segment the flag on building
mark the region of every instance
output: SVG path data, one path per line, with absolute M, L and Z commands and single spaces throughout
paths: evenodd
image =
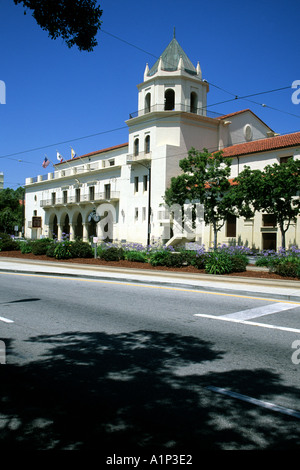
M 50 162 L 46 156 L 45 157 L 45 158 L 42 164 L 42 167 L 45 168 L 50 164 Z
M 57 150 L 57 160 L 61 162 L 63 161 L 63 158 Z
M 72 159 L 76 157 L 77 157 L 77 156 L 73 148 L 71 148 L 71 157 Z

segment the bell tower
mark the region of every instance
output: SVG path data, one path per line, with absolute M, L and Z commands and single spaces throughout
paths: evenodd
M 198 61 L 196 68 L 192 63 L 177 41 L 175 36 L 175 32 L 172 40 L 159 58 L 150 69 L 147 63 L 144 73 L 144 82 L 138 86 L 139 91 L 138 108 L 140 114 L 151 112 L 172 111 L 177 111 L 189 112 L 201 115 L 206 115 L 206 97 L 208 90 L 208 83 L 202 79 L 202 74 L 199 62 Z
M 199 62 L 194 66 L 176 39 L 175 28 L 172 40 L 150 69 L 147 63 L 144 71 L 143 82 L 138 85 L 138 111 L 132 114 L 127 122 L 129 129 L 129 153 L 134 155 L 137 136 L 142 126 L 151 132 L 151 144 L 157 146 L 162 144 L 179 145 L 180 131 L 178 124 L 179 116 L 186 113 L 198 116 L 206 116 L 207 96 L 209 89 L 208 83 L 202 79 L 202 73 Z M 163 124 L 173 119 L 172 134 L 165 130 L 166 126 Z M 139 151 L 143 150 L 143 145 L 144 139 L 139 138 Z M 155 121 L 155 132 L 152 131 Z

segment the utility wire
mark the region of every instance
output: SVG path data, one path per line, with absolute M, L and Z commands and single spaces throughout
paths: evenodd
M 206 106 L 206 108 L 238 100 L 246 100 L 260 106 L 266 107 L 275 111 L 281 112 L 290 115 L 294 117 L 300 118 L 300 116 L 295 114 L 284 111 L 270 106 L 265 104 L 258 103 L 247 99 L 251 97 L 275 92 L 280 91 L 292 88 L 288 86 L 283 87 L 255 93 L 243 96 L 239 96 L 212 83 L 207 82 L 212 86 L 221 90 L 235 97 L 234 98 L 220 102 L 212 104 Z M 10 157 L 40 150 L 47 148 L 74 142 L 102 135 L 120 130 L 126 129 L 128 126 L 121 126 L 121 127 L 110 129 L 109 130 L 96 133 L 76 138 L 58 142 L 38 147 L 0 156 L 0 159 L 4 158 L 11 159 Z M 136 45 L 102 29 L 101 30 L 102 32 L 112 37 L 153 57 L 157 59 L 158 57 L 150 52 Z

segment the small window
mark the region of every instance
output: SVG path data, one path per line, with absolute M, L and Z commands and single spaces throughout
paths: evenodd
M 111 185 L 109 184 L 105 184 L 105 188 L 104 186 L 105 192 L 105 199 L 108 200 L 111 198 Z
M 145 152 L 146 154 L 150 153 L 150 135 L 147 135 L 145 139 Z
M 145 221 L 146 219 L 146 207 L 143 207 L 142 210 L 142 221 Z
M 67 191 L 63 191 L 63 203 L 66 204 L 67 202 Z
M 135 221 L 138 221 L 139 213 L 139 212 L 138 208 L 135 208 Z
M 51 196 L 52 204 L 55 204 L 56 202 L 56 193 L 52 193 Z
M 34 214 L 32 215 L 37 216 L 37 210 L 34 210 Z
M 134 142 L 134 156 L 138 156 L 139 154 L 139 140 L 137 137 Z
M 263 214 L 262 219 L 262 225 L 265 227 L 275 227 L 277 224 L 276 218 L 274 214 Z
M 194 92 L 192 92 L 190 98 L 190 112 L 193 113 L 197 113 L 198 102 L 198 98 L 196 93 Z
M 110 161 L 109 159 L 109 166 L 114 166 L 115 164 L 115 159 L 111 159 Z
M 89 200 L 92 201 L 95 199 L 95 188 L 94 186 L 90 186 L 89 189 Z
M 229 237 L 236 237 L 236 216 L 232 215 L 228 215 L 227 219 L 226 228 L 226 236 Z
M 137 193 L 139 188 L 139 177 L 137 176 L 138 177 L 134 177 L 134 192 Z
M 147 93 L 145 97 L 145 113 L 149 113 L 151 109 L 151 94 L 149 93 Z
M 174 110 L 175 106 L 175 93 L 173 89 L 167 89 L 165 92 L 165 105 L 164 109 L 167 110 Z
M 148 181 L 148 177 L 149 176 L 145 175 L 143 177 L 143 190 L 144 192 L 147 191 Z
M 80 189 L 78 188 L 76 189 L 75 190 L 75 200 L 76 202 L 80 202 Z
M 288 160 L 294 158 L 291 156 L 286 156 L 284 157 L 280 157 L 280 165 L 288 162 Z

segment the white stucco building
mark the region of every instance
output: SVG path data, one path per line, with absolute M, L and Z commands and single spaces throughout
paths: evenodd
M 146 66 L 142 83 L 138 84 L 138 111 L 126 121 L 128 128 L 128 142 L 105 149 L 100 150 L 56 164 L 54 172 L 26 179 L 25 192 L 25 237 L 30 238 L 55 235 L 60 238 L 63 232 L 70 234 L 71 240 L 78 236 L 88 241 L 93 235 L 103 238 L 107 231 L 107 223 L 111 228 L 109 239 L 146 244 L 155 241 L 175 243 L 186 234 L 179 235 L 163 205 L 163 197 L 172 177 L 180 174 L 179 161 L 186 156 L 191 147 L 201 150 L 206 147 L 209 151 L 224 150 L 224 155 L 232 158 L 232 177 L 236 176 L 245 164 L 257 169 L 289 157 L 300 158 L 300 132 L 283 136 L 277 134 L 249 109 L 221 116 L 206 113 L 208 84 L 202 77 L 200 65 L 193 65 L 174 37 L 161 56 L 152 67 Z M 236 242 L 259 248 L 279 248 L 280 236 L 277 227 L 259 213 L 253 220 L 228 220 L 218 237 L 220 243 Z M 198 225 L 189 239 L 209 246 L 213 238 L 212 229 L 204 224 L 199 213 Z M 299 224 L 292 224 L 286 236 L 287 246 L 300 241 Z M 93 213 L 97 215 L 101 220 L 95 223 Z

